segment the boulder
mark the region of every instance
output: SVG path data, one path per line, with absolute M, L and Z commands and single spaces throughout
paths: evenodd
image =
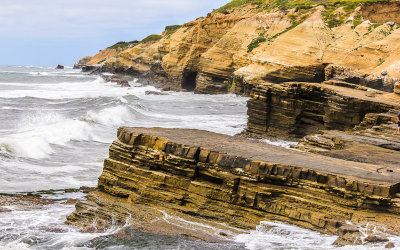
M 13 210 L 7 209 L 9 208 L 0 207 L 0 213 L 6 212 L 10 212 Z
M 397 81 L 394 85 L 394 93 L 400 95 L 400 81 Z
M 167 95 L 169 94 L 159 91 L 147 91 L 146 90 L 145 95 Z
M 87 66 L 85 65 L 90 61 L 92 57 L 91 56 L 88 56 L 84 57 L 74 64 L 73 68 L 76 69 L 82 69 L 83 66 Z
M 364 240 L 366 243 L 376 243 L 385 242 L 389 241 L 388 238 L 382 236 L 376 235 L 371 235 L 367 236 Z
M 118 84 L 119 85 L 122 87 L 131 87 L 129 83 L 127 82 L 129 81 L 123 80 L 121 81 L 119 81 Z
M 64 66 L 59 64 L 58 64 L 56 68 L 57 69 L 64 69 Z
M 385 247 L 386 249 L 390 249 L 395 247 L 394 243 L 390 242 L 386 244 Z

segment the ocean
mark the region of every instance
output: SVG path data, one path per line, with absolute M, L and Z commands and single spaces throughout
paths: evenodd
M 11 195 L 18 194 L 34 194 L 55 200 L 55 203 L 38 208 L 26 209 L 14 206 L 7 206 L 12 211 L 0 212 L 0 249 L 90 249 L 94 248 L 111 249 L 282 249 L 332 249 L 336 236 L 330 236 L 278 222 L 263 222 L 253 231 L 244 231 L 233 238 L 232 243 L 218 244 L 191 241 L 180 238 L 168 238 L 150 234 L 138 234 L 141 240 L 139 245 L 126 246 L 110 242 L 105 248 L 88 244 L 92 239 L 109 235 L 120 229 L 116 227 L 105 233 L 82 233 L 78 228 L 64 225 L 65 217 L 74 211 L 74 205 L 62 204 L 69 199 L 85 199 L 83 192 L 65 192 L 64 189 L 78 189 L 83 186 L 95 187 L 102 170 L 102 162 L 108 155 L 108 148 L 116 136 L 117 127 L 123 126 L 183 128 L 201 129 L 231 135 L 241 132 L 246 127 L 246 104 L 247 98 L 229 94 L 225 95 L 199 95 L 187 92 L 165 92 L 161 95 L 148 94 L 147 91 L 162 91 L 151 86 L 144 86 L 137 80 L 130 82 L 131 88 L 122 88 L 114 83 L 107 83 L 101 77 L 82 73 L 78 70 L 67 67 L 63 70 L 57 70 L 52 67 L 22 66 L 0 66 L 0 193 Z M 382 245 L 366 247 L 347 247 L 342 249 L 381 249 Z M 395 237 L 388 238 L 400 247 L 400 241 Z M 278 142 L 279 145 L 286 146 L 291 143 Z

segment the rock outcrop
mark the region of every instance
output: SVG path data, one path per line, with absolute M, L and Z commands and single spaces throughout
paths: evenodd
M 334 130 L 328 131 L 320 131 L 316 134 L 306 136 L 297 144 L 297 149 L 303 150 L 328 156 L 352 161 L 376 164 L 382 167 L 378 170 L 383 173 L 400 173 L 400 137 L 397 133 L 397 115 L 400 110 L 391 110 L 386 113 L 376 113 L 367 114 L 361 123 L 351 130 L 343 131 L 338 131 Z
M 76 69 L 82 69 L 83 66 L 86 66 L 91 59 L 93 57 L 89 56 L 88 56 L 81 58 L 79 61 L 74 64 L 73 68 Z
M 397 197 L 400 190 L 400 178 L 397 174 L 379 171 L 379 165 L 347 161 L 319 155 L 280 148 L 253 140 L 217 134 L 205 131 L 181 129 L 145 128 L 119 128 L 118 139 L 111 145 L 109 158 L 105 160 L 103 172 L 99 179 L 97 190 L 89 193 L 87 201 L 82 201 L 76 205 L 76 211 L 68 217 L 67 223 L 81 227 L 87 230 L 101 230 L 111 226 L 112 222 L 119 224 L 128 223 L 133 226 L 153 221 L 167 213 L 187 220 L 196 221 L 206 219 L 208 223 L 221 222 L 237 228 L 252 229 L 261 221 L 270 219 L 283 221 L 331 234 L 347 234 L 344 229 L 349 221 L 357 225 L 373 224 L 385 226 L 388 233 L 400 234 L 400 201 Z
M 342 82 L 328 81 L 322 84 L 318 83 L 298 83 L 294 82 L 278 84 L 259 84 L 253 88 L 252 98 L 248 102 L 248 123 L 247 128 L 244 134 L 254 137 L 263 137 L 267 136 L 284 137 L 301 137 L 312 133 L 322 129 L 330 129 L 343 130 L 350 129 L 359 124 L 368 113 L 376 113 L 385 112 L 399 106 L 399 102 L 394 102 L 387 100 L 383 97 L 384 92 L 375 93 L 375 97 L 370 97 L 369 89 Z
M 381 90 L 392 92 L 394 83 L 400 77 L 399 50 L 399 42 L 400 32 L 398 22 L 399 7 L 397 2 L 372 2 L 367 1 L 331 3 L 323 1 L 307 1 L 307 8 L 293 0 L 280 3 L 267 1 L 256 5 L 245 4 L 228 9 L 229 5 L 194 21 L 184 24 L 175 30 L 163 32 L 161 40 L 133 44 L 119 51 L 108 48 L 92 58 L 87 64 L 91 65 L 101 63 L 103 71 L 131 74 L 157 84 L 164 89 L 194 91 L 198 93 L 219 93 L 234 92 L 240 94 L 249 94 L 253 85 L 266 82 L 277 83 L 292 81 L 321 82 L 332 79 L 342 80 Z

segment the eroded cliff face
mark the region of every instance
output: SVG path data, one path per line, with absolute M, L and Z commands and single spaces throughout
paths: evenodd
M 352 128 L 360 123 L 368 113 L 377 113 L 389 111 L 391 109 L 400 107 L 400 99 L 397 95 L 381 92 L 340 81 L 327 81 L 323 83 L 303 83 L 291 82 L 279 84 L 269 84 L 271 83 L 259 84 L 253 88 L 252 96 L 248 103 L 248 122 L 246 131 L 242 134 L 261 138 L 270 136 L 282 138 L 292 137 L 300 137 L 311 134 L 324 129 L 344 130 Z
M 118 139 L 111 145 L 109 158 L 105 160 L 103 172 L 99 179 L 97 190 L 89 194 L 88 199 L 77 204 L 75 212 L 68 217 L 67 223 L 82 227 L 87 230 L 101 230 L 110 226 L 112 221 L 121 224 L 140 225 L 156 220 L 165 212 L 192 221 L 207 219 L 206 223 L 221 222 L 237 228 L 252 229 L 261 221 L 268 219 L 284 221 L 323 232 L 342 235 L 343 239 L 360 243 L 360 232 L 353 226 L 352 233 L 348 236 L 347 221 L 358 225 L 373 224 L 385 226 L 390 233 L 400 234 L 400 209 L 397 195 L 399 191 L 398 176 L 392 173 L 381 173 L 379 165 L 347 161 L 280 148 L 255 141 L 197 130 L 150 128 L 119 128 Z
M 160 41 L 140 44 L 106 60 L 102 70 L 144 76 L 152 82 L 156 82 L 166 89 L 194 91 L 200 93 L 223 93 L 230 91 L 246 95 L 254 84 L 266 82 L 277 83 L 291 81 L 321 82 L 327 78 L 337 78 L 358 84 L 382 90 L 392 91 L 395 80 L 400 77 L 399 51 L 400 26 L 396 24 L 399 4 L 395 3 L 370 3 L 349 11 L 344 7 L 337 8 L 332 12 L 331 7 L 317 6 L 308 9 L 294 8 L 283 11 L 276 8 L 262 9 L 249 5 L 231 9 L 223 13 L 213 12 L 206 17 L 187 23 L 172 34 L 164 35 Z M 338 68 L 331 69 L 328 74 L 324 71 L 327 65 L 333 65 Z M 327 20 L 333 14 L 340 16 L 341 20 Z M 341 22 L 333 28 L 329 23 L 334 21 Z

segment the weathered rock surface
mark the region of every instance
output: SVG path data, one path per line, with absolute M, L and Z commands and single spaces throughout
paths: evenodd
M 300 136 L 304 136 L 322 129 L 330 129 L 343 130 L 352 128 L 360 123 L 366 114 L 385 112 L 395 107 L 399 107 L 399 102 L 393 102 L 383 98 L 379 94 L 374 97 L 369 97 L 369 93 L 367 88 L 363 89 L 356 85 L 345 83 L 345 87 L 342 87 L 343 82 L 336 82 L 328 81 L 323 84 L 315 83 L 298 83 L 294 82 L 278 84 L 259 84 L 253 88 L 252 98 L 248 102 L 248 123 L 246 131 L 244 134 L 256 137 L 275 136 L 281 137 Z
M 206 219 L 206 223 L 221 222 L 237 228 L 254 229 L 261 220 L 272 219 L 291 223 L 323 232 L 339 235 L 349 233 L 344 227 L 348 221 L 362 226 L 368 223 L 380 224 L 386 227 L 389 233 L 400 234 L 400 203 L 397 197 L 400 187 L 400 174 L 380 172 L 381 165 L 354 162 L 303 152 L 286 149 L 239 137 L 233 137 L 204 131 L 183 129 L 143 128 L 119 128 L 118 139 L 111 145 L 109 158 L 105 160 L 103 172 L 99 179 L 97 190 L 89 193 L 87 201 L 76 204 L 76 211 L 68 217 L 67 223 L 79 226 L 87 230 L 100 230 L 108 227 L 113 222 L 124 224 L 129 221 L 131 225 L 142 225 L 156 220 L 165 216 L 164 212 L 188 220 L 197 221 Z
M 28 210 L 31 209 L 36 209 L 42 207 L 42 206 L 54 203 L 54 201 L 50 199 L 46 199 L 35 196 L 23 195 L 0 195 L 0 212 L 7 212 L 12 211 L 3 207 L 6 206 L 12 206 L 17 207 L 20 209 Z
M 399 81 L 395 83 L 394 88 L 394 93 L 400 95 L 400 81 Z
M 87 64 L 91 59 L 93 57 L 89 56 L 88 56 L 81 58 L 79 61 L 74 64 L 73 68 L 76 69 L 82 69 L 82 67 L 87 65 Z
M 336 7 L 333 11 L 331 5 L 322 6 L 319 0 L 310 8 L 303 8 L 292 5 L 286 10 L 270 7 L 258 7 L 254 5 L 245 5 L 221 12 L 215 11 L 205 17 L 185 24 L 171 34 L 164 32 L 161 40 L 153 42 L 141 43 L 125 50 L 119 51 L 108 48 L 92 58 L 88 65 L 103 63 L 102 71 L 131 74 L 159 84 L 163 89 L 194 91 L 198 93 L 225 93 L 229 91 L 241 94 L 249 94 L 252 86 L 265 82 L 278 83 L 292 81 L 320 82 L 326 79 L 336 79 L 391 92 L 395 81 L 400 78 L 399 49 L 400 26 L 395 24 L 399 21 L 399 6 L 398 2 L 360 4 L 359 9 L 351 6 Z M 341 18 L 337 17 L 337 25 L 331 26 L 328 13 L 342 13 Z
M 391 110 L 386 113 L 373 113 L 367 114 L 361 123 L 351 130 L 343 131 L 332 130 L 330 131 L 319 131 L 319 133 L 307 136 L 302 139 L 297 146 L 298 149 L 351 161 L 370 163 L 380 165 L 379 171 L 386 174 L 400 173 L 400 137 L 397 133 L 397 121 L 396 117 L 399 111 L 397 110 Z

